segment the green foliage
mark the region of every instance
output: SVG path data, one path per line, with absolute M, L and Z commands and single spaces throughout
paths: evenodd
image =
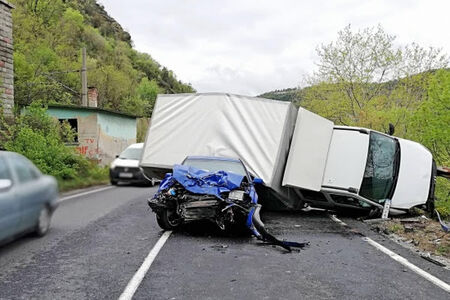
M 16 119 L 16 124 L 7 127 L 3 132 L 6 137 L 4 145 L 5 150 L 21 153 L 32 161 L 43 173 L 52 175 L 60 179 L 72 179 L 89 173 L 89 162 L 83 157 L 77 154 L 73 149 L 66 147 L 60 133 L 66 131 L 59 126 L 59 122 L 55 120 L 46 113 L 46 109 L 37 102 L 28 108 L 24 114 Z
M 270 99 L 285 101 L 292 102 L 297 102 L 301 100 L 299 99 L 300 93 L 300 89 L 294 88 L 289 88 L 287 89 L 276 90 L 269 92 L 265 93 L 258 96 L 259 97 Z
M 79 104 L 81 84 L 79 71 L 81 67 L 81 48 L 86 46 L 88 57 L 88 85 L 97 87 L 99 92 L 99 106 L 125 112 L 136 112 L 141 115 L 150 116 L 154 102 L 155 93 L 174 93 L 195 92 L 192 87 L 179 81 L 171 71 L 161 67 L 150 55 L 138 52 L 132 48 L 130 35 L 106 13 L 103 7 L 93 0 L 11 0 L 16 7 L 13 11 L 14 38 L 15 46 L 14 52 L 15 70 L 15 99 L 20 108 L 38 100 L 47 103 Z
M 395 36 L 388 34 L 380 27 L 376 28 L 368 28 L 355 32 L 348 26 L 338 33 L 337 41 L 318 47 L 317 52 L 319 57 L 318 70 L 307 80 L 311 87 L 302 91 L 302 106 L 310 109 L 329 118 L 338 124 L 370 127 L 382 131 L 386 129 L 389 122 L 395 124 L 397 134 L 404 135 L 408 132 L 408 120 L 413 112 L 420 104 L 426 95 L 426 84 L 431 74 L 431 70 L 442 68 L 448 66 L 448 57 L 442 54 L 440 50 L 431 48 L 425 49 L 415 44 L 399 47 L 394 44 Z
M 148 118 L 140 118 L 138 119 L 137 120 L 137 143 L 141 143 L 146 141 L 145 140 L 149 126 L 150 119 Z
M 450 165 L 450 75 L 450 70 L 439 70 L 430 78 L 427 90 L 427 97 L 418 107 L 410 119 L 410 130 L 406 136 L 409 138 L 416 140 L 423 144 L 433 152 L 433 156 L 439 165 Z
M 442 218 L 450 219 L 450 180 L 440 177 L 438 177 L 436 183 L 436 188 L 435 193 L 436 199 L 435 204 L 436 208 L 439 212 Z

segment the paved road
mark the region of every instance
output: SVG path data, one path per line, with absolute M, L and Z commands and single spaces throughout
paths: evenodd
M 361 238 L 361 234 L 368 236 L 434 276 L 450 284 L 450 271 L 432 264 L 367 229 L 363 223 L 347 218 L 342 218 L 351 228 L 343 227 L 332 220 L 324 212 L 311 212 L 299 214 L 268 213 L 263 215 L 266 225 L 273 234 L 281 238 L 298 241 L 310 241 L 312 245 L 300 252 L 287 253 L 281 249 L 270 246 L 262 246 L 253 238 L 244 236 L 238 237 L 223 236 L 208 224 L 200 224 L 172 234 L 157 256 L 136 292 L 134 299 L 330 299 L 335 298 L 394 299 L 403 298 L 426 299 L 448 299 L 450 294 L 438 287 L 373 247 Z M 61 204 L 54 216 L 51 232 L 44 238 L 25 237 L 0 248 L 0 299 L 117 299 L 162 234 L 144 201 L 156 189 L 133 187 L 113 187 L 106 190 L 69 199 Z

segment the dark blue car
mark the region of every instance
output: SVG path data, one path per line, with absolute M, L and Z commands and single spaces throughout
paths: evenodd
M 254 183 L 262 183 L 261 179 L 252 177 L 247 170 L 241 160 L 232 158 L 195 156 L 188 156 L 181 165 L 175 165 L 172 173 L 167 174 L 154 197 L 148 200 L 148 204 L 156 214 L 157 222 L 161 228 L 169 230 L 175 229 L 185 223 L 202 220 L 209 220 L 224 230 L 231 228 L 235 225 L 244 225 L 253 230 L 252 218 L 257 206 L 258 198 L 254 187 Z
M 56 179 L 51 176 L 43 175 L 33 163 L 23 156 L 12 152 L 0 151 L 0 243 L 4 242 L 24 233 L 30 232 L 34 232 L 39 236 L 45 235 L 49 230 L 52 213 L 57 208 L 58 194 L 58 187 Z

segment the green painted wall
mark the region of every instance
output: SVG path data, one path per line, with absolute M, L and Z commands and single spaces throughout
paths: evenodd
M 92 111 L 87 111 L 82 109 L 72 108 L 63 108 L 49 107 L 47 111 L 49 115 L 50 115 L 59 119 L 67 119 L 81 117 L 85 117 L 90 116 L 94 114 L 96 114 L 96 112 Z
M 102 131 L 108 135 L 114 137 L 128 139 L 136 139 L 136 133 L 137 128 L 136 119 L 134 118 L 117 115 L 105 112 L 99 112 L 97 121 L 100 126 Z
M 92 115 L 97 114 L 97 124 L 100 125 L 101 130 L 106 134 L 112 137 L 127 139 L 135 139 L 137 134 L 137 123 L 136 118 L 128 117 L 107 112 L 99 111 L 91 111 L 82 109 L 74 108 L 68 108 L 48 107 L 48 114 L 59 119 L 67 119 L 81 117 L 87 117 Z

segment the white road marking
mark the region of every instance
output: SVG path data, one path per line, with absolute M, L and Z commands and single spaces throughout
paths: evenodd
M 403 257 L 397 254 L 368 237 L 362 237 L 362 239 L 380 251 L 386 254 L 396 261 L 403 265 L 411 270 L 447 292 L 450 292 L 450 285 L 441 280 L 416 266 Z M 330 215 L 330 218 L 334 221 L 342 225 L 347 226 L 344 222 L 340 220 L 334 215 Z
M 131 300 L 140 284 L 144 278 L 149 269 L 159 252 L 162 248 L 170 236 L 173 231 L 165 231 L 152 249 L 147 256 L 141 266 L 128 283 L 125 289 L 121 295 L 120 294 L 119 300 Z
M 61 203 L 68 200 L 79 197 L 87 195 L 98 192 L 110 189 L 115 188 L 115 186 L 108 186 L 106 187 L 105 187 L 80 193 L 64 197 L 60 199 L 59 199 L 58 203 Z

